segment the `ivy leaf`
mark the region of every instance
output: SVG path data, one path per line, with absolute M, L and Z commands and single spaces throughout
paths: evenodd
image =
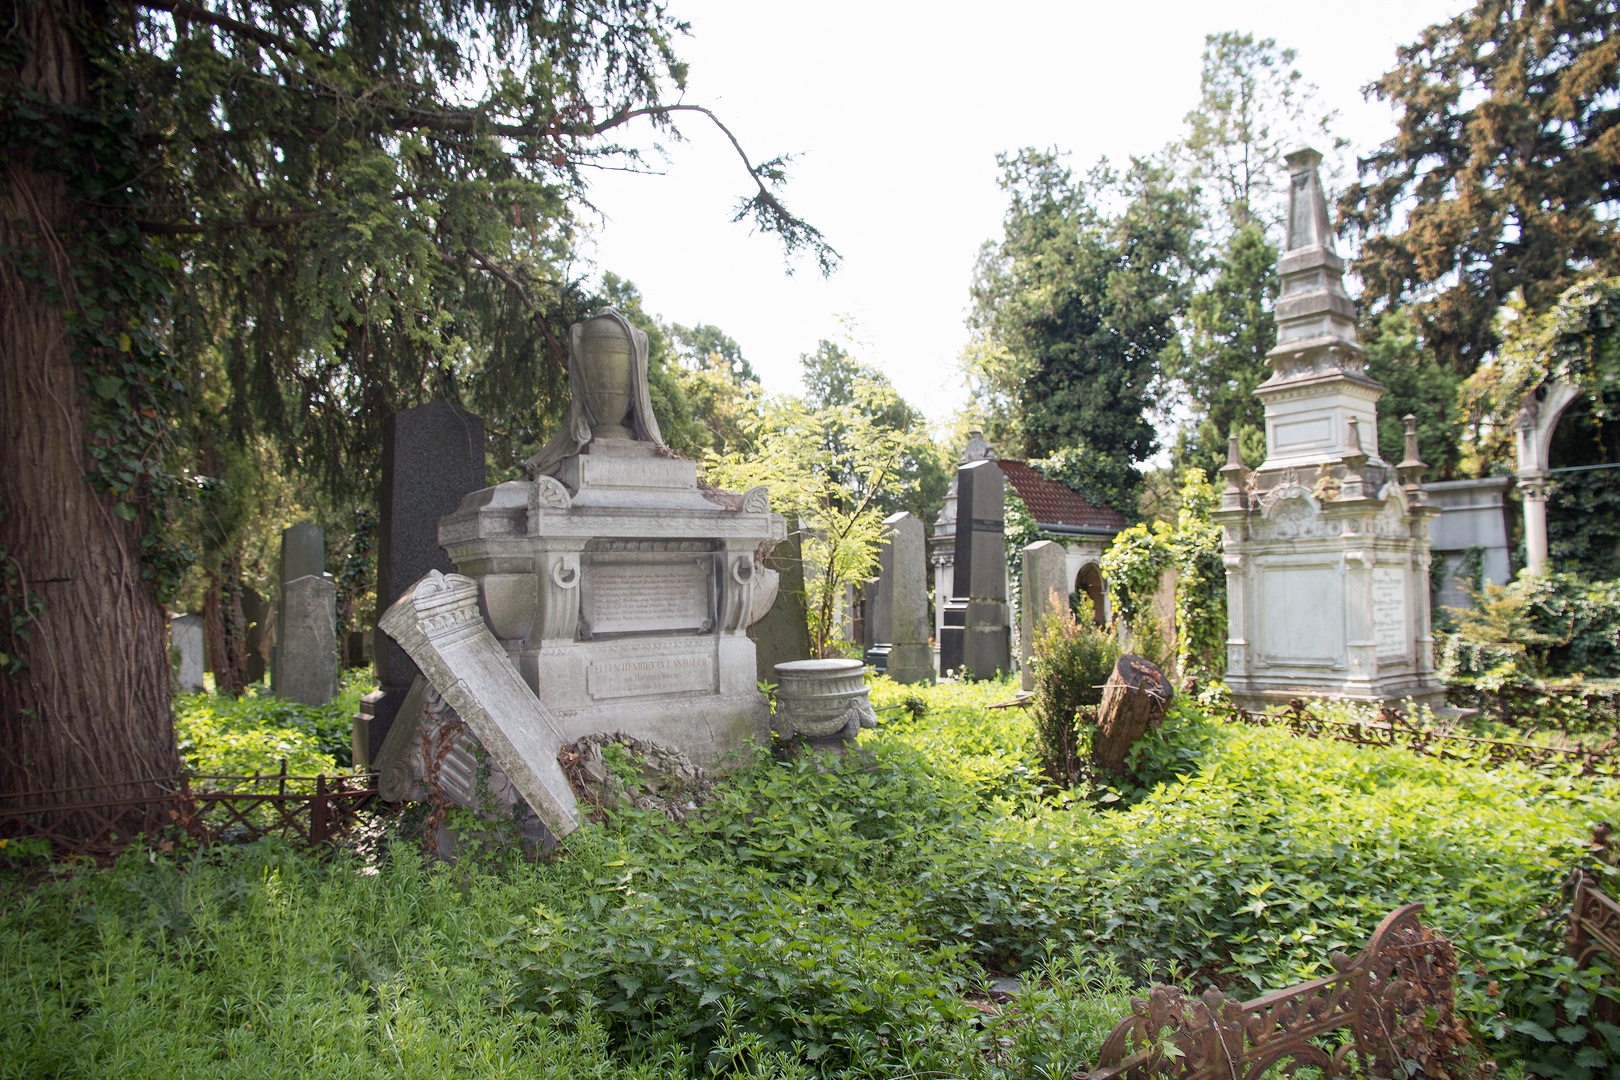
M 122 520 L 129 521 L 134 521 L 137 515 L 136 508 L 131 504 L 127 502 L 119 502 L 114 504 L 112 511 L 114 515 Z
M 93 388 L 97 395 L 104 400 L 113 400 L 123 388 L 124 384 L 123 380 L 115 376 L 102 376 L 94 379 L 92 383 Z

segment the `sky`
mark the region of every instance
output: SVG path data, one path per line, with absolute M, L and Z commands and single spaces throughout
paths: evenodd
M 691 65 L 685 102 L 713 107 L 756 161 L 784 153 L 796 155 L 783 201 L 823 232 L 842 257 L 841 268 L 825 279 L 809 259 L 786 262 L 779 241 L 730 220 L 750 180 L 723 134 L 697 115 L 682 121 L 686 142 L 665 145 L 655 176 L 602 171 L 592 182 L 591 253 L 597 267 L 635 282 L 649 312 L 685 325 L 712 323 L 736 339 L 769 392 L 798 392 L 799 357 L 827 337 L 888 375 L 902 395 L 938 423 L 967 405 L 967 389 L 958 370 L 974 263 L 982 242 L 999 236 L 1005 204 L 995 155 L 1027 146 L 1058 147 L 1078 174 L 1104 154 L 1116 163 L 1155 152 L 1183 132 L 1183 118 L 1196 103 L 1204 35 L 1234 29 L 1297 50 L 1297 66 L 1339 116 L 1337 131 L 1362 152 L 1394 134 L 1394 115 L 1384 103 L 1364 100 L 1360 89 L 1393 66 L 1396 48 L 1467 7 L 1456 0 L 1365 0 L 1353 6 L 1292 2 L 1005 2 L 1001 4 L 670 0 L 671 14 L 692 24 L 677 50 Z

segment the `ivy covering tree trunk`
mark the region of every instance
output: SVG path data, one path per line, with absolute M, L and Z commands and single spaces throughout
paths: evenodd
M 143 513 L 85 481 L 100 468 L 92 453 L 95 425 L 75 321 L 88 321 L 67 238 L 84 223 L 58 160 L 45 167 L 39 149 L 18 149 L 8 138 L 0 188 L 0 454 L 0 550 L 5 554 L 5 670 L 0 676 L 0 791 L 8 793 L 108 784 L 129 786 L 91 797 L 130 797 L 153 792 L 140 780 L 179 772 L 171 711 L 166 618 L 142 565 Z M 92 98 L 94 71 L 72 28 L 96 20 L 98 11 L 72 0 L 42 0 L 13 6 L 11 32 L 0 69 L 10 100 L 33 98 L 67 116 Z M 83 799 L 83 792 L 51 797 L 57 801 Z

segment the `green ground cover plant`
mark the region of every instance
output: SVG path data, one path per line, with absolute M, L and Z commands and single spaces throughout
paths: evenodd
M 0 997 L 17 1005 L 0 1032 L 0 1076 L 584 1075 L 605 1077 L 1066 1076 L 1094 1053 L 1134 987 L 1151 978 L 1218 982 L 1239 998 L 1323 972 L 1331 949 L 1354 951 L 1393 906 L 1420 899 L 1463 956 L 1460 1004 L 1511 1074 L 1531 1061 L 1549 1075 L 1586 1076 L 1609 1066 L 1602 1027 L 1589 1021 L 1590 992 L 1559 958 L 1558 883 L 1584 850 L 1591 823 L 1620 813 L 1620 791 L 1608 781 L 1450 762 L 1212 722 L 1187 700 L 1136 751 L 1137 785 L 1095 798 L 1051 790 L 1039 770 L 1033 719 L 1026 710 L 987 708 L 1013 696 L 1010 682 L 906 687 L 877 679 L 872 695 L 886 723 L 845 757 L 758 755 L 723 784 L 702 819 L 682 825 L 628 810 L 568 838 L 555 860 L 426 865 L 408 838 L 368 862 L 350 854 L 319 860 L 267 843 L 202 852 L 133 852 L 109 871 L 59 867 L 51 877 L 0 877 Z M 983 993 L 987 980 L 1010 973 L 1033 991 L 994 1008 Z
M 359 698 L 376 687 L 370 668 L 356 668 L 344 673 L 339 695 L 323 706 L 308 706 L 272 696 L 266 684 L 254 684 L 239 698 L 205 692 L 175 695 L 176 735 L 185 766 L 195 774 L 239 776 L 277 772 L 285 758 L 289 775 L 311 776 L 349 769 L 352 755 L 352 719 L 359 709 Z

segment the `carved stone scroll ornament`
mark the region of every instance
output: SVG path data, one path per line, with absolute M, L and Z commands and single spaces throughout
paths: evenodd
M 748 489 L 742 496 L 740 503 L 740 510 L 745 513 L 770 513 L 770 506 L 768 486 L 758 485 Z
M 1467 1028 L 1454 1009 L 1453 979 L 1458 966 L 1451 943 L 1418 921 L 1424 905 L 1408 904 L 1387 915 L 1364 950 L 1354 958 L 1332 953 L 1333 974 L 1240 1003 L 1213 988 L 1193 999 L 1174 986 L 1154 985 L 1146 998 L 1133 998 L 1132 1014 L 1115 1027 L 1100 1049 L 1100 1068 L 1082 1075 L 1080 1080 L 1144 1080 L 1153 1076 L 1185 1080 L 1255 1080 L 1280 1065 L 1282 1075 L 1304 1066 L 1318 1069 L 1326 1079 L 1356 1075 L 1405 1076 L 1407 1063 L 1416 1062 L 1423 1076 L 1434 1078 L 1462 1077 Z

